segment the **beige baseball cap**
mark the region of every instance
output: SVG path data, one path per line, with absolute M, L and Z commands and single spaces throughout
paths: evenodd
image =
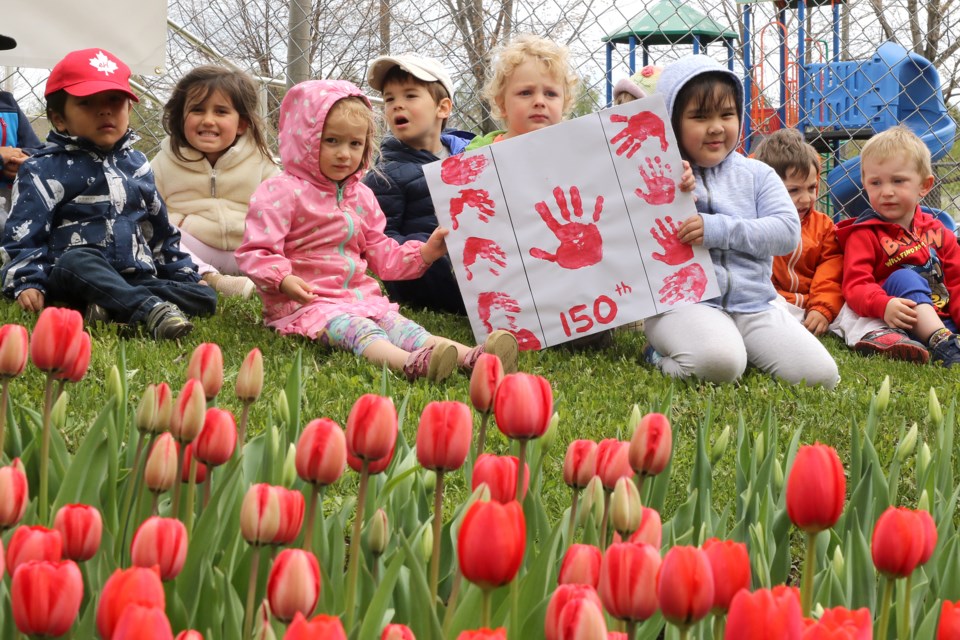
M 453 95 L 452 80 L 440 61 L 435 59 L 409 54 L 403 54 L 394 56 L 381 56 L 373 60 L 368 68 L 367 81 L 370 87 L 377 91 L 383 91 L 383 81 L 390 69 L 397 66 L 419 79 L 426 82 L 439 82 L 447 92 L 448 96 L 452 99 Z

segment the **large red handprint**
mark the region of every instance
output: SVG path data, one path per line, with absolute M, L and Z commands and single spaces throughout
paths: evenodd
M 702 267 L 695 263 L 682 268 L 664 279 L 663 284 L 659 291 L 660 297 L 660 302 L 672 305 L 682 301 L 699 302 L 702 297 L 707 285 L 707 277 Z
M 603 204 L 603 196 L 597 196 L 592 217 L 593 223 L 586 224 L 572 221 L 565 195 L 560 187 L 555 187 L 553 194 L 560 210 L 560 214 L 566 224 L 559 223 L 552 215 L 545 201 L 536 204 L 535 209 L 560 242 L 554 255 L 538 248 L 529 249 L 531 256 L 553 262 L 566 269 L 576 269 L 596 264 L 602 260 L 602 237 L 595 223 L 599 221 Z M 579 219 L 584 215 L 579 189 L 573 185 L 570 189 L 571 202 L 574 216 Z
M 478 314 L 488 333 L 494 331 L 494 326 L 491 320 L 491 315 L 494 310 L 499 310 L 503 312 L 507 322 L 505 329 L 509 331 L 517 338 L 519 350 L 523 351 L 530 350 L 537 350 L 541 349 L 541 344 L 535 334 L 528 329 L 516 326 L 516 317 L 522 310 L 517 301 L 504 292 L 483 292 L 479 294 L 477 304 Z
M 676 187 L 674 180 L 667 175 L 671 169 L 670 164 L 662 164 L 660 157 L 647 158 L 645 162 L 650 171 L 645 170 L 643 165 L 637 166 L 646 187 L 646 191 L 640 188 L 635 189 L 635 194 L 648 204 L 653 205 L 671 204 L 674 200 Z
M 461 196 L 450 199 L 450 210 L 453 230 L 458 229 L 459 224 L 457 218 L 463 211 L 465 206 L 468 206 L 477 209 L 479 221 L 486 222 L 494 215 L 494 203 L 486 190 L 464 189 L 459 192 Z
M 663 254 L 654 252 L 652 256 L 657 260 L 669 265 L 678 265 L 686 262 L 693 258 L 693 246 L 682 243 L 678 238 L 679 227 L 669 215 L 662 219 L 655 219 L 659 232 L 654 228 L 650 229 L 651 236 L 659 243 L 663 250 Z
M 465 243 L 463 255 L 463 263 L 466 273 L 468 281 L 473 279 L 473 274 L 469 268 L 475 264 L 477 259 L 480 258 L 487 260 L 497 267 L 506 268 L 506 254 L 496 242 L 486 238 L 472 237 L 468 237 Z M 493 266 L 487 267 L 491 273 L 498 276 L 501 273 Z
M 441 178 L 443 182 L 447 184 L 460 186 L 472 183 L 483 171 L 487 164 L 487 158 L 483 155 L 478 154 L 465 157 L 461 155 L 450 156 L 441 163 Z
M 616 151 L 617 156 L 626 153 L 626 158 L 631 158 L 640 148 L 645 140 L 651 137 L 659 139 L 662 152 L 668 149 L 668 143 L 663 122 L 657 115 L 649 111 L 642 111 L 628 118 L 624 115 L 614 114 L 609 117 L 611 122 L 626 122 L 627 126 L 610 140 L 611 145 L 624 140 Z

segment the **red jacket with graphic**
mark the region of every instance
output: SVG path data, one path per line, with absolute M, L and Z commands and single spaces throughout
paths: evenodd
M 843 295 L 850 307 L 858 314 L 866 317 L 883 318 L 887 303 L 893 298 L 882 289 L 883 282 L 897 269 L 909 268 L 919 273 L 930 283 L 933 304 L 940 316 L 951 318 L 960 325 L 960 251 L 956 236 L 932 216 L 922 211 L 917 207 L 910 229 L 885 221 L 870 209 L 856 219 L 844 220 L 837 224 L 837 235 L 844 252 Z M 953 298 L 959 301 L 955 304 L 950 304 Z

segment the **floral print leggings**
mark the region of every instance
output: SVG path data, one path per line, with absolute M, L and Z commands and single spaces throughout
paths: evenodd
M 370 344 L 377 340 L 387 340 L 392 344 L 406 351 L 410 352 L 422 346 L 432 336 L 421 325 L 391 310 L 378 319 L 344 314 L 332 318 L 318 337 L 322 344 L 338 347 L 361 355 Z

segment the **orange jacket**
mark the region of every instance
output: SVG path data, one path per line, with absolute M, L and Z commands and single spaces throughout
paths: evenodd
M 841 290 L 843 266 L 843 259 L 834 224 L 830 217 L 821 212 L 812 209 L 809 213 L 801 219 L 801 242 L 792 253 L 773 258 L 772 282 L 779 293 L 789 302 L 808 311 L 816 310 L 823 314 L 829 322 L 833 321 L 843 305 L 843 299 Z

